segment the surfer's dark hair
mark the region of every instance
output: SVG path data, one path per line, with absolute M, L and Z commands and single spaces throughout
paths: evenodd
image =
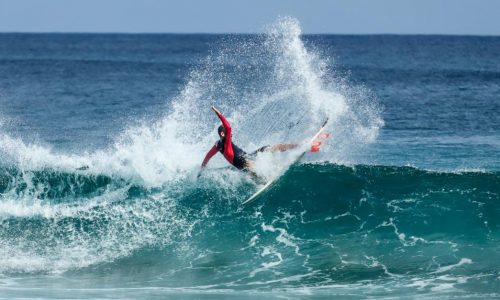
M 225 129 L 223 125 L 220 125 L 218 128 L 218 133 L 220 137 L 222 131 L 223 132 L 225 133 Z

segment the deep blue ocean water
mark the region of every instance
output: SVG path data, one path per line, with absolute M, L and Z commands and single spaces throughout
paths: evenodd
M 500 37 L 372 35 L 301 35 L 298 22 L 284 18 L 269 26 L 266 32 L 256 35 L 96 34 L 0 34 L 0 298 L 57 298 L 292 299 L 367 298 L 499 298 L 500 294 L 500 86 Z M 307 153 L 301 163 L 290 167 L 274 187 L 253 205 L 244 209 L 239 205 L 260 186 L 252 178 L 227 166 L 219 154 L 199 179 L 195 179 L 203 157 L 217 139 L 218 120 L 209 108 L 214 104 L 224 112 L 234 127 L 234 142 L 249 151 L 266 144 L 304 141 L 327 116 L 329 137 L 318 153 Z M 270 177 L 286 167 L 292 153 L 258 155 L 255 169 L 262 177 Z

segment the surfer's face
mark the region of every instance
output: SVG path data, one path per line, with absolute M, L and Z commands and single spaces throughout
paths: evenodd
M 225 136 L 225 132 L 224 131 L 220 131 L 222 132 L 219 132 L 219 134 L 221 141 L 223 140 Z
M 223 125 L 220 125 L 218 128 L 218 133 L 221 141 L 223 141 L 223 140 L 225 136 L 225 127 L 224 129 Z

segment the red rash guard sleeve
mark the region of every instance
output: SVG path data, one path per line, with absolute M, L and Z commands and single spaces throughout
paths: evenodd
M 231 126 L 230 124 L 222 114 L 218 113 L 217 114 L 223 125 L 225 129 L 225 134 L 224 153 L 224 157 L 232 164 L 234 160 L 234 151 L 232 147 L 232 140 L 231 142 L 232 136 L 232 131 Z
M 209 161 L 218 151 L 216 147 L 217 146 L 213 146 L 207 153 L 202 163 L 202 167 L 205 167 L 208 163 Z

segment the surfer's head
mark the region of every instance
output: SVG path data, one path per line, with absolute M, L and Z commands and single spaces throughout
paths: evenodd
M 220 125 L 218 128 L 218 133 L 220 137 L 221 140 L 224 139 L 226 131 L 225 133 L 225 129 L 223 125 Z

